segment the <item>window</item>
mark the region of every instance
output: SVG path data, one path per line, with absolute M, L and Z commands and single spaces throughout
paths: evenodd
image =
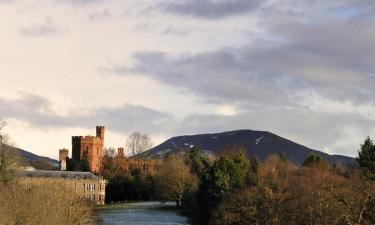
M 90 189 L 90 184 L 86 184 L 86 191 L 89 191 Z
M 95 184 L 91 184 L 91 191 L 95 191 Z

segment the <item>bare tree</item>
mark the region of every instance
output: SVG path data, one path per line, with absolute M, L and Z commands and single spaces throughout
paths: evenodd
M 130 134 L 128 138 L 127 139 L 126 144 L 127 148 L 131 151 L 132 155 L 134 156 L 143 152 L 149 149 L 153 146 L 151 139 L 147 134 L 142 134 L 138 132 L 133 132 L 135 133 Z
M 113 158 L 116 156 L 116 149 L 112 147 L 108 147 L 110 148 L 105 148 L 104 151 L 104 155 L 108 157 Z

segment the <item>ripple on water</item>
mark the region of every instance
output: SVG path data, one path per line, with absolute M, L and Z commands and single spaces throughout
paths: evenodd
M 162 225 L 188 225 L 187 218 L 179 213 L 178 211 L 171 207 L 174 203 L 148 202 L 141 202 L 137 203 L 132 203 L 117 205 L 113 207 L 100 209 L 98 210 L 99 216 L 102 222 L 98 224 L 109 225 Z

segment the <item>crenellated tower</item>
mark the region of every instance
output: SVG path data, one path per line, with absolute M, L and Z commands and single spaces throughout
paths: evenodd
M 103 170 L 103 154 L 104 142 L 105 126 L 96 126 L 96 136 L 72 136 L 72 155 L 73 161 L 77 162 L 83 159 L 86 155 L 89 162 L 90 171 L 97 174 L 101 174 Z

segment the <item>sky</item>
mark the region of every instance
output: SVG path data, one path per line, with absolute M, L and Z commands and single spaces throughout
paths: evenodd
M 40 155 L 57 158 L 59 148 L 71 148 L 71 135 L 95 135 L 95 125 L 106 125 L 105 147 L 124 147 L 128 135 L 136 131 L 148 134 L 156 145 L 173 136 L 188 134 L 211 133 L 241 129 L 266 130 L 312 148 L 335 154 L 354 156 L 366 136 L 375 137 L 375 1 L 368 0 L 129 0 L 0 0 L 0 118 L 8 123 L 3 131 L 9 135 L 16 146 Z

